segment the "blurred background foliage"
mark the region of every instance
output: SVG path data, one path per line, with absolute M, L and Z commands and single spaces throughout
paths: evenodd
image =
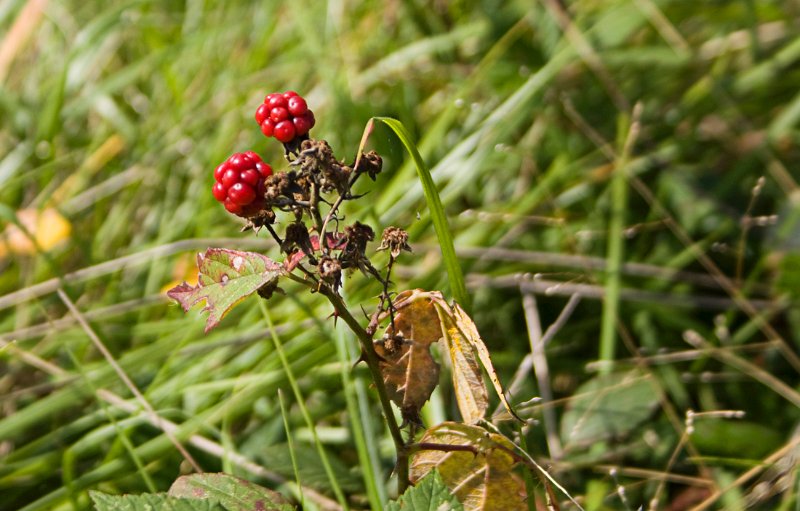
M 184 314 L 162 294 L 177 281 L 193 279 L 193 254 L 210 246 L 277 252 L 264 235 L 239 234 L 240 224 L 211 197 L 212 169 L 234 151 L 254 150 L 281 168 L 282 148 L 262 136 L 251 116 L 267 92 L 293 90 L 305 95 L 318 120 L 312 135 L 328 140 L 341 159 L 353 159 L 366 122 L 375 115 L 397 117 L 413 134 L 437 181 L 473 299 L 471 312 L 523 416 L 539 421 L 522 432 L 530 451 L 586 509 L 687 509 L 704 501 L 705 508 L 798 509 L 796 466 L 800 322 L 800 3 L 795 0 L 562 0 L 217 1 L 0 0 L 0 496 L 1 509 L 89 509 L 88 489 L 119 493 L 162 491 L 189 466 L 178 450 L 97 347 L 102 344 L 205 471 L 226 470 L 301 498 L 308 510 L 336 503 L 299 408 L 307 407 L 350 506 L 379 508 L 391 495 L 392 449 L 362 368 L 351 369 L 357 343 L 329 318 L 330 306 L 290 284 L 266 306 L 251 298 L 206 336 L 200 311 Z M 367 221 L 377 232 L 392 224 L 410 231 L 415 254 L 401 256 L 397 288 L 449 289 L 421 188 L 401 146 L 386 128 L 378 128 L 369 142 L 386 160 L 377 182 L 358 184 L 367 197 L 348 204 L 347 219 Z M 374 308 L 379 290 L 356 273 L 344 285 L 353 310 Z M 428 425 L 458 416 L 446 383 L 424 412 Z M 305 398 L 293 399 L 265 319 L 265 309 Z M 298 448 L 299 488 L 286 444 L 290 436 Z M 558 327 L 544 345 L 541 334 L 561 316 Z

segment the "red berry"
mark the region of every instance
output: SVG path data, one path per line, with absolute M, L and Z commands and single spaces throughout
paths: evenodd
M 301 136 L 307 134 L 311 128 L 311 124 L 305 116 L 301 117 L 295 117 L 292 121 L 294 125 L 297 136 Z
M 256 152 L 252 151 L 246 151 L 244 154 L 250 158 L 253 162 L 261 162 L 262 160 L 261 158 Z
M 228 200 L 239 205 L 244 206 L 250 204 L 255 199 L 256 195 L 255 191 L 253 187 L 243 182 L 236 182 L 228 191 Z
M 270 109 L 278 107 L 287 107 L 287 102 L 286 98 L 281 95 L 277 94 L 269 98 L 266 102 Z
M 227 190 L 224 185 L 220 182 L 216 182 L 212 188 L 212 193 L 214 197 L 217 201 L 222 202 L 226 200 L 227 194 Z
M 315 125 L 315 117 L 312 111 L 309 110 L 304 116 L 308 121 L 312 129 Z
M 255 165 L 256 170 L 265 178 L 271 176 L 273 172 L 272 173 L 272 168 L 268 164 L 261 162 L 257 162 Z
M 227 199 L 224 203 L 224 206 L 228 212 L 239 215 L 242 211 L 242 206 L 239 205 Z
M 274 132 L 275 138 L 281 142 L 286 143 L 290 142 L 295 136 L 296 132 L 294 125 L 292 122 L 293 121 L 285 120 L 275 125 Z
M 274 132 L 274 126 L 270 120 L 266 119 L 260 126 L 261 130 L 264 135 L 268 137 L 272 137 Z
M 247 155 L 240 153 L 235 153 L 229 160 L 230 166 L 235 170 L 241 171 L 246 169 L 252 167 L 253 163 Z
M 217 166 L 214 172 L 214 177 L 216 181 L 221 181 L 222 177 L 224 173 L 228 168 L 226 164 L 227 162 L 221 164 Z
M 296 96 L 292 96 L 287 101 L 287 108 L 289 112 L 292 116 L 297 117 L 301 116 L 306 113 L 308 109 L 306 101 L 302 97 Z
M 299 96 L 297 92 L 291 90 L 283 93 L 283 97 L 288 100 L 290 98 Z
M 221 182 L 226 189 L 228 189 L 236 183 L 239 179 L 239 173 L 233 169 L 229 169 L 224 172 L 222 177 Z
M 261 174 L 254 168 L 250 168 L 245 170 L 240 173 L 240 177 L 241 181 L 253 187 L 257 186 L 258 183 L 262 178 Z
M 270 120 L 275 124 L 276 124 L 284 120 L 289 119 L 290 115 L 289 110 L 284 107 L 274 107 L 270 112 Z
M 256 122 L 260 125 L 269 115 L 269 106 L 262 103 L 257 109 L 255 114 L 255 118 Z

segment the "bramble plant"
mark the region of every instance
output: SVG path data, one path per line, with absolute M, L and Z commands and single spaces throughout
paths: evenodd
M 199 280 L 195 286 L 183 282 L 167 293 L 186 310 L 205 301 L 206 332 L 215 327 L 234 306 L 253 293 L 268 301 L 286 279 L 327 298 L 333 308 L 333 320 L 344 321 L 360 342 L 361 357 L 368 367 L 395 449 L 398 493 L 403 494 L 391 509 L 417 509 L 518 510 L 535 508 L 530 474 L 538 475 L 545 489 L 544 496 L 552 510 L 559 508 L 551 492 L 553 482 L 532 458 L 485 419 L 489 401 L 482 368 L 487 374 L 510 420 L 523 423 L 509 404 L 475 324 L 459 303 L 447 301 L 441 291 L 394 290 L 391 269 L 404 252 L 411 252 L 406 231 L 393 225 L 384 228 L 377 247 L 375 231 L 368 224 L 343 218 L 341 204 L 362 198 L 352 192 L 354 184 L 365 175 L 374 181 L 382 170 L 383 160 L 375 151 L 363 152 L 373 121 L 369 125 L 353 163 L 336 158 L 328 142 L 309 137 L 316 120 L 303 97 L 294 92 L 268 94 L 254 115 L 264 135 L 282 141 L 289 169 L 277 172 L 254 151 L 233 154 L 214 170 L 213 196 L 227 211 L 246 220 L 245 230 L 266 230 L 280 249 L 280 258 L 224 248 L 210 248 L 197 257 Z M 224 497 L 244 482 L 223 474 L 197 474 L 181 478 L 164 498 L 185 505 L 184 498 L 194 498 L 225 509 L 249 509 L 248 505 L 228 508 Z M 462 422 L 446 422 L 425 428 L 419 412 L 439 382 L 439 366 L 430 350 L 433 345 L 440 345 L 447 361 Z M 379 283 L 382 290 L 372 311 L 361 321 L 347 304 L 341 294 L 344 278 L 356 272 Z M 248 493 L 255 510 L 257 501 L 270 503 L 266 509 L 292 509 L 286 500 L 273 492 L 261 488 Z M 387 251 L 389 260 L 382 268 L 375 265 L 370 257 L 377 251 Z M 102 510 L 113 497 L 95 494 L 95 504 Z M 394 127 L 403 128 L 397 121 L 379 119 Z M 445 237 L 443 250 L 452 249 L 452 241 Z M 338 493 L 341 506 L 348 507 L 347 499 Z M 521 466 L 523 479 L 513 472 Z M 400 410 L 398 421 L 392 403 Z

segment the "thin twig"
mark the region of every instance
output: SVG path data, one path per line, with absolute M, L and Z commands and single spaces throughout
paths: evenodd
M 550 385 L 549 369 L 545 352 L 545 346 L 536 301 L 534 295 L 530 293 L 523 293 L 523 304 L 531 349 L 532 362 L 540 393 L 543 402 L 549 402 L 553 400 L 553 395 Z M 563 451 L 558 435 L 557 419 L 554 409 L 548 407 L 543 409 L 543 415 L 546 438 L 550 455 L 553 459 L 560 459 Z

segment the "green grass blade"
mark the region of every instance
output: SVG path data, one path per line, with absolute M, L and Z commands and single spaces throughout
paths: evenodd
M 295 478 L 296 483 L 299 489 L 302 485 L 292 437 L 291 430 L 288 418 L 288 412 L 286 408 L 282 393 L 279 388 L 278 395 L 279 403 L 285 431 L 287 438 L 287 443 Z M 300 507 L 305 508 L 304 499 L 302 491 L 299 491 Z
M 275 350 L 279 357 L 289 383 L 292 389 L 299 408 L 308 427 L 312 434 L 314 441 L 316 447 L 332 488 L 340 505 L 346 510 L 349 509 L 346 499 L 328 459 L 323 446 L 319 439 L 316 431 L 316 427 L 305 405 L 303 397 L 281 343 L 274 328 L 271 317 L 263 300 L 259 300 L 259 305 L 266 320 L 274 344 Z
M 385 117 L 374 117 L 373 119 L 383 123 L 394 132 L 414 161 L 418 176 L 421 182 L 442 253 L 443 260 L 447 271 L 452 294 L 455 300 L 465 308 L 469 309 L 469 301 L 462 271 L 456 255 L 452 236 L 438 191 L 429 171 L 409 133 L 402 123 L 396 119 Z

